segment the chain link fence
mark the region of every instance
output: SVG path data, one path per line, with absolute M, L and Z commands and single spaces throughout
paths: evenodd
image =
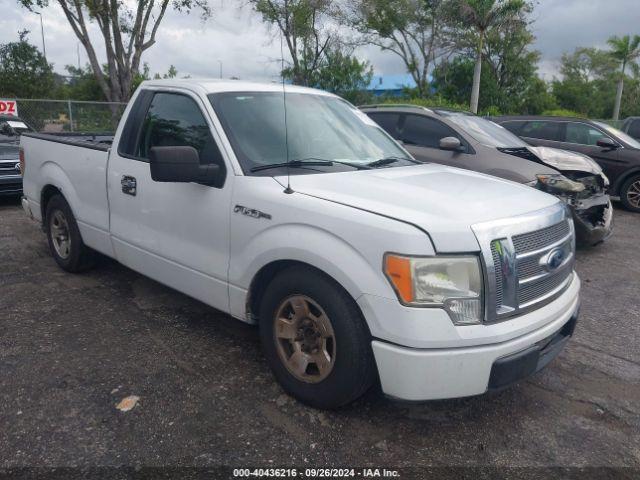
M 126 106 L 126 103 L 99 102 L 85 101 L 35 99 L 17 99 L 18 115 L 37 131 L 46 133 L 65 132 L 94 133 L 114 133 Z

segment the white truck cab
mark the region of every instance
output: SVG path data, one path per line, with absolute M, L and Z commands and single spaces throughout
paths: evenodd
M 133 97 L 113 137 L 24 134 L 21 140 L 25 211 L 44 225 L 53 257 L 62 268 L 75 273 L 89 267 L 95 251 L 246 322 L 258 324 L 266 359 L 283 389 L 305 402 L 321 408 L 334 408 L 356 399 L 378 380 L 385 395 L 406 400 L 427 400 L 475 395 L 503 387 L 541 369 L 558 354 L 572 334 L 577 319 L 580 282 L 573 269 L 575 247 L 573 222 L 562 203 L 555 197 L 527 187 L 477 173 L 431 164 L 420 164 L 365 115 L 339 97 L 313 89 L 236 81 L 169 80 L 143 82 Z

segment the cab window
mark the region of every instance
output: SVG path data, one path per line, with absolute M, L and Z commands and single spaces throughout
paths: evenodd
M 208 125 L 201 111 L 195 101 L 186 95 L 170 93 L 156 93 L 153 97 L 142 125 L 136 153 L 137 158 L 148 159 L 150 148 L 157 146 L 191 146 L 197 150 L 202 164 L 217 164 L 224 171 L 224 162 Z

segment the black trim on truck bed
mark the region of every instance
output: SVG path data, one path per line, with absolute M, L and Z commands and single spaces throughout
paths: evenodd
M 24 137 L 31 137 L 48 141 L 97 150 L 106 152 L 110 149 L 114 137 L 112 134 L 104 133 L 45 133 L 26 132 L 21 134 Z

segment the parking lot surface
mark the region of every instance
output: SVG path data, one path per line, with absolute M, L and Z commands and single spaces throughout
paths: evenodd
M 413 467 L 426 466 L 520 466 L 627 467 L 640 469 L 640 276 L 640 215 L 615 210 L 615 233 L 604 245 L 578 252 L 577 270 L 583 282 L 581 315 L 575 335 L 563 353 L 542 372 L 506 390 L 474 398 L 413 404 L 392 402 L 374 390 L 355 403 L 338 411 L 322 412 L 304 406 L 283 393 L 266 366 L 260 350 L 257 330 L 104 258 L 94 270 L 77 276 L 63 272 L 52 260 L 40 226 L 26 218 L 16 199 L 0 199 L 0 468 L 82 466 L 339 466 Z M 115 406 L 130 394 L 140 397 L 136 406 L 126 413 Z

